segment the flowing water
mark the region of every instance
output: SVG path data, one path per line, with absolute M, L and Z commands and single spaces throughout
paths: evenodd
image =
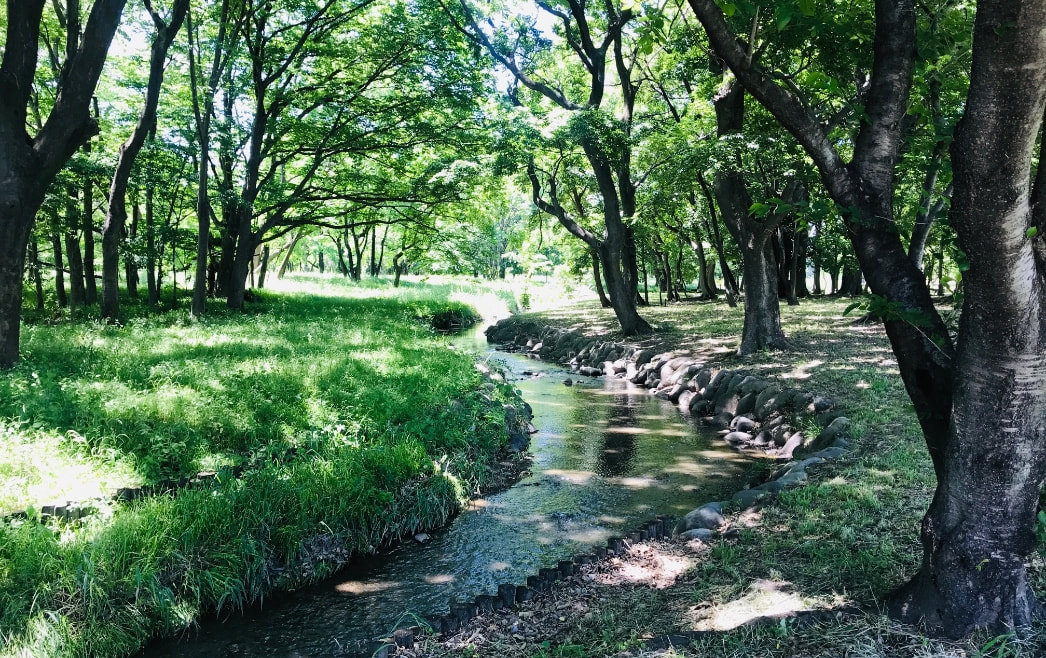
M 552 566 L 660 514 L 682 515 L 699 505 L 736 489 L 747 461 L 680 414 L 677 407 L 621 380 L 579 378 L 555 366 L 518 355 L 491 352 L 487 358 L 502 362 L 510 378 L 534 409 L 533 462 L 529 475 L 506 491 L 476 501 L 445 528 L 432 532 L 427 543 L 406 542 L 382 555 L 358 561 L 323 584 L 283 595 L 259 608 L 226 619 L 205 621 L 197 633 L 148 646 L 142 657 L 321 656 L 355 651 L 359 642 L 388 634 L 403 614 L 445 614 L 450 600 L 470 600 L 480 594 L 494 594 L 499 583 L 522 583 L 540 568 Z M 568 387 L 562 382 L 569 377 L 581 380 Z

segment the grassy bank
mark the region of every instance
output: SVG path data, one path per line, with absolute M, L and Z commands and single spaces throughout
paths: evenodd
M 429 640 L 418 654 L 430 656 L 527 656 L 590 658 L 619 655 L 654 655 L 651 639 L 685 632 L 689 646 L 658 654 L 719 658 L 756 656 L 793 657 L 1006 657 L 1046 655 L 1046 629 L 996 637 L 981 634 L 956 642 L 924 637 L 918 629 L 893 623 L 880 611 L 884 596 L 914 573 L 920 558 L 919 523 L 932 495 L 935 479 L 915 415 L 898 374 L 896 362 L 881 327 L 854 324 L 857 314 L 843 315 L 850 300 L 819 300 L 782 308 L 783 323 L 792 345 L 788 350 L 739 357 L 734 354 L 743 320 L 742 311 L 720 304 L 694 303 L 641 310 L 658 331 L 638 344 L 658 350 L 688 352 L 725 368 L 763 374 L 832 398 L 851 420 L 852 451 L 842 458 L 810 468 L 807 484 L 785 492 L 761 510 L 735 513 L 729 519 L 739 531 L 735 537 L 715 539 L 710 543 L 656 542 L 622 559 L 592 568 L 548 597 L 528 603 L 519 611 L 480 618 L 454 637 Z M 594 303 L 533 314 L 547 324 L 628 343 L 615 333 L 613 316 Z M 1046 598 L 1046 571 L 1040 551 L 1029 562 L 1031 583 Z
M 352 287 L 337 280 L 297 280 L 286 293 L 262 293 L 245 314 L 215 310 L 201 321 L 190 322 L 185 311 L 132 317 L 120 328 L 89 322 L 25 327 L 21 364 L 0 377 L 0 510 L 26 510 L 26 517 L 0 522 L 0 655 L 119 656 L 135 651 L 150 637 L 187 627 L 208 611 L 236 609 L 285 587 L 320 577 L 353 554 L 369 551 L 392 538 L 442 523 L 488 479 L 497 454 L 505 442 L 503 407 L 512 390 L 483 380 L 469 356 L 450 349 L 431 325 L 436 318 L 466 321 L 468 299 L 479 299 L 469 287 L 424 285 Z M 201 483 L 131 501 L 114 502 L 108 497 L 116 490 L 193 477 L 202 472 L 214 474 Z M 92 512 L 75 521 L 40 516 L 44 506 L 68 500 L 85 502 Z

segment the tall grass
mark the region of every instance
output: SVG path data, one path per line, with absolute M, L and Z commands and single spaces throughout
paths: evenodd
M 0 522 L 0 654 L 43 656 L 122 656 L 137 650 L 148 638 L 186 627 L 210 610 L 237 610 L 280 587 L 322 577 L 351 555 L 373 550 L 389 539 L 445 522 L 486 477 L 489 462 L 504 445 L 504 413 L 499 403 L 514 396 L 510 388 L 483 382 L 469 355 L 449 350 L 429 322 L 438 312 L 465 313 L 466 285 L 352 288 L 337 281 L 296 280 L 296 292 L 263 293 L 245 314 L 218 311 L 193 323 L 182 312 L 139 316 L 116 328 L 90 322 L 25 328 L 22 363 L 0 378 L 0 486 L 4 508 L 28 507 L 30 519 Z M 219 475 L 206 484 L 122 504 L 96 502 L 99 512 L 78 523 L 33 520 L 36 508 L 53 500 L 193 474 L 214 469 Z M 72 473 L 83 485 L 75 491 L 65 486 Z M 245 467 L 241 478 L 229 477 L 231 465 Z

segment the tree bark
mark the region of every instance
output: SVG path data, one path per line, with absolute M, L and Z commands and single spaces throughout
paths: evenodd
M 1046 199 L 1046 190 L 1037 183 L 1031 198 L 1031 160 L 1042 122 L 1046 84 L 1046 44 L 1040 35 L 1046 24 L 1046 1 L 978 3 L 971 78 L 964 117 L 958 126 L 952 148 L 954 191 L 950 218 L 970 265 L 963 278 L 964 292 L 954 384 L 954 404 L 937 492 L 923 523 L 923 561 L 919 573 L 891 599 L 890 612 L 904 620 L 922 622 L 949 635 L 961 636 L 979 627 L 1003 634 L 1043 617 L 1043 611 L 1028 582 L 1024 564 L 1036 544 L 1034 533 L 1037 507 L 1046 472 L 1046 316 L 1046 247 L 1041 232 L 1031 237 L 1028 229 L 1046 227 L 1046 210 L 1037 203 Z
M 90 306 L 98 301 L 95 261 L 95 239 L 94 234 L 95 228 L 93 223 L 94 211 L 94 182 L 89 175 L 85 177 L 83 188 L 83 208 L 82 213 L 83 253 L 85 292 L 85 303 Z M 83 147 L 86 154 L 91 152 L 91 143 L 89 139 Z M 97 116 L 97 108 L 94 116 Z
M 917 413 L 939 483 L 923 525 L 924 558 L 919 573 L 890 599 L 889 611 L 905 621 L 923 622 L 933 631 L 959 637 L 978 627 L 1005 634 L 1042 616 L 1022 566 L 1032 547 L 1036 505 L 1046 474 L 1046 313 L 1046 245 L 1041 241 L 1046 222 L 1046 204 L 1029 199 L 1031 161 L 1046 99 L 1046 0 L 984 0 L 977 4 L 971 79 L 964 115 L 953 142 L 954 188 L 951 218 L 969 262 L 957 351 L 931 301 L 925 279 L 903 248 L 892 223 L 893 185 L 915 57 L 915 11 L 911 0 L 877 0 L 874 68 L 851 163 L 845 165 L 817 119 L 794 94 L 751 65 L 713 0 L 690 0 L 716 51 L 759 100 L 795 136 L 818 167 L 827 190 L 846 213 L 847 228 L 872 291 L 884 301 L 880 311 L 905 384 Z
M 55 281 L 56 297 L 59 308 L 66 308 L 69 302 L 65 285 L 65 277 L 64 260 L 62 244 L 62 240 L 57 228 L 51 232 L 51 239 L 53 256 L 55 273 Z
M 65 223 L 63 233 L 68 270 L 70 291 L 69 299 L 71 312 L 86 305 L 86 291 L 85 287 L 82 254 L 80 250 L 79 230 L 82 224 L 81 218 L 78 206 L 78 192 L 74 186 L 67 187 Z
M 605 293 L 600 266 L 600 260 L 596 250 L 590 250 L 592 262 L 592 266 L 595 288 L 602 308 L 612 308 L 612 303 Z

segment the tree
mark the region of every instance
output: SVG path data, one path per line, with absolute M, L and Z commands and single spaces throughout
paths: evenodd
M 153 22 L 156 32 L 150 51 L 149 74 L 145 103 L 138 121 L 131 134 L 120 147 L 116 168 L 110 185 L 108 211 L 102 230 L 102 255 L 103 263 L 101 315 L 102 319 L 113 321 L 119 320 L 119 245 L 124 236 L 124 229 L 127 217 L 126 202 L 126 192 L 134 163 L 148 136 L 155 128 L 157 107 L 169 48 L 181 27 L 189 6 L 189 0 L 174 0 L 168 22 L 153 8 L 151 0 L 145 0 L 144 4 Z
M 65 163 L 90 136 L 97 133 L 97 122 L 89 113 L 92 96 L 114 34 L 119 24 L 126 0 L 98 0 L 94 3 L 81 37 L 79 29 L 68 29 L 66 55 L 59 80 L 54 104 L 43 125 L 35 136 L 27 133 L 27 114 L 36 71 L 41 21 L 46 0 L 8 0 L 6 37 L 0 71 L 0 367 L 9 367 L 18 360 L 22 296 L 22 282 L 29 236 L 48 187 Z
M 950 219 L 969 262 L 957 350 L 931 301 L 926 281 L 902 245 L 892 220 L 893 189 L 916 57 L 916 11 L 911 0 L 876 0 L 874 58 L 851 160 L 847 162 L 795 87 L 786 87 L 751 62 L 713 0 L 689 0 L 713 47 L 747 88 L 802 145 L 817 166 L 826 189 L 842 209 L 858 259 L 875 296 L 908 393 L 913 401 L 939 483 L 922 527 L 923 563 L 913 579 L 890 597 L 890 612 L 905 621 L 923 622 L 938 632 L 959 637 L 980 626 L 1000 633 L 1043 616 L 1025 575 L 1024 560 L 1034 545 L 1035 512 L 1046 473 L 1046 442 L 1041 420 L 1046 414 L 1046 250 L 1041 231 L 1046 225 L 1046 190 L 1046 169 L 1040 167 L 1032 188 L 1032 162 L 1046 103 L 1046 42 L 1039 37 L 1046 26 L 1046 0 L 978 2 L 974 32 L 972 73 L 964 113 L 951 148 L 954 177 Z
M 578 69 L 564 74 L 573 84 L 562 86 L 545 78 L 538 65 L 548 59 L 547 40 L 528 25 L 519 25 L 514 43 L 489 35 L 480 25 L 475 10 L 464 0 L 459 4 L 465 19 L 457 27 L 510 73 L 518 83 L 570 115 L 566 133 L 585 155 L 601 199 L 603 230 L 595 233 L 582 225 L 561 202 L 555 170 L 537 168 L 532 152 L 525 160 L 535 206 L 556 219 L 573 235 L 587 244 L 600 255 L 612 305 L 624 336 L 651 333 L 652 327 L 637 313 L 638 271 L 635 237 L 630 222 L 636 211 L 636 182 L 633 178 L 631 146 L 633 123 L 639 86 L 632 78 L 640 48 L 628 45 L 626 27 L 634 16 L 632 9 L 617 9 L 613 3 L 605 3 L 602 12 L 588 7 L 584 0 L 550 3 L 538 2 L 540 9 L 556 22 L 564 53 Z M 616 116 L 604 101 L 610 75 L 615 75 L 620 97 Z

